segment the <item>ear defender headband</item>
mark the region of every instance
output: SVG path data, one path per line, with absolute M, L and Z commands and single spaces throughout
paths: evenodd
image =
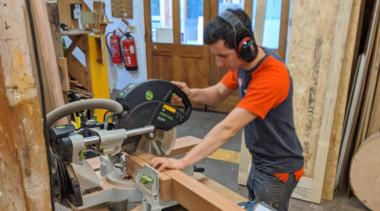
M 252 62 L 257 56 L 258 52 L 258 48 L 252 33 L 249 29 L 247 29 L 236 15 L 232 12 L 228 10 L 226 10 L 226 11 L 219 15 L 218 17 L 222 18 L 224 20 L 231 26 L 234 31 L 235 36 L 234 37 L 234 43 L 237 53 L 241 59 L 247 62 Z M 237 33 L 237 29 L 238 29 L 241 28 L 247 31 L 248 31 L 251 36 L 249 37 L 245 37 L 241 40 L 240 40 L 238 46 L 236 41 Z

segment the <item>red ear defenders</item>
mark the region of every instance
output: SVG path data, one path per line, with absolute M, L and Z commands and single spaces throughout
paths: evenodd
M 247 62 L 250 62 L 254 60 L 257 56 L 258 52 L 258 48 L 251 30 L 247 29 L 236 15 L 232 12 L 228 10 L 225 11 L 217 17 L 221 18 L 227 22 L 233 29 L 235 34 L 235 38 L 234 42 L 237 53 L 241 59 Z M 237 46 L 236 37 L 236 32 L 238 28 L 241 28 L 247 31 L 248 31 L 251 36 L 249 37 L 245 37 L 241 40 L 240 40 L 238 45 Z

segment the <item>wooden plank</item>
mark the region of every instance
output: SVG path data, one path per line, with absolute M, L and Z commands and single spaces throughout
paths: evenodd
M 93 11 L 95 14 L 95 29 L 101 30 L 100 29 L 100 20 L 102 13 L 103 2 L 101 1 L 93 1 Z
M 267 0 L 257 0 L 256 12 L 254 30 L 253 29 L 255 39 L 257 44 L 260 45 L 262 44 L 264 29 L 265 20 L 266 8 Z M 251 157 L 245 144 L 245 139 L 242 135 L 240 155 L 240 160 L 238 176 L 238 184 L 245 185 L 246 185 L 247 180 L 249 173 L 249 162 Z
M 51 31 L 50 26 L 47 9 L 46 7 L 46 3 L 41 4 L 39 0 L 35 3 L 32 3 L 33 11 L 33 19 L 36 33 L 37 41 L 37 45 L 39 54 L 40 64 L 42 71 L 42 75 L 46 76 L 46 81 L 43 79 L 44 87 L 48 93 L 45 92 L 45 99 L 50 102 L 51 108 L 47 109 L 47 112 L 64 105 L 64 101 L 59 75 L 58 67 L 55 52 L 52 35 L 51 33 L 46 33 L 46 31 Z M 68 123 L 68 118 L 64 118 L 58 121 L 57 121 L 56 125 L 63 125 Z
M 249 165 L 251 158 L 250 152 L 249 151 L 246 147 L 244 132 L 244 129 L 242 132 L 241 148 L 240 153 L 240 159 L 238 177 L 238 184 L 243 185 L 247 185 L 247 182 L 250 169 Z
M 373 107 L 371 112 L 369 125 L 368 132 L 368 136 L 370 136 L 380 131 L 380 74 L 377 82 L 376 91 L 375 93 Z
M 41 210 L 51 210 L 50 195 L 50 183 L 45 143 L 43 132 L 41 109 L 38 97 L 38 82 L 34 69 L 36 61 L 33 49 L 33 43 L 29 39 L 31 38 L 29 14 L 27 11 L 26 1 L 5 0 L 1 2 L 0 23 L 0 32 L 1 36 L 0 45 L 0 121 L 0 133 L 2 137 L 0 143 L 0 176 L 0 200 L 1 210 L 8 211 Z M 48 23 L 45 1 L 34 1 L 28 3 L 33 4 L 32 7 L 33 14 L 38 13 L 43 13 L 36 17 L 42 24 L 49 27 Z M 41 18 L 45 16 L 46 22 Z M 42 48 L 43 51 L 50 50 Z
M 209 211 L 218 210 L 239 210 L 243 211 L 244 209 L 240 207 L 229 199 L 223 196 L 217 192 L 209 188 L 182 172 L 177 170 L 166 170 L 165 173 L 167 175 L 171 178 L 172 182 L 172 198 L 184 207 L 189 210 L 211 210 Z
M 62 40 L 60 23 L 59 16 L 59 12 L 58 3 L 49 3 L 45 5 L 47 6 L 47 8 L 49 21 L 54 45 L 55 53 L 56 57 L 62 57 L 64 56 L 63 51 Z
M 254 36 L 258 45 L 262 45 L 264 29 L 265 22 L 265 18 L 266 10 L 267 0 L 257 0 L 256 12 L 254 30 Z
M 285 61 L 286 61 L 286 53 L 287 43 L 289 16 L 290 4 L 290 0 L 282 0 L 281 13 L 280 31 L 279 44 L 277 52 L 280 57 Z
M 348 34 L 346 47 L 344 57 L 343 68 L 340 77 L 338 96 L 342 96 L 337 99 L 337 105 L 335 111 L 335 115 L 334 119 L 332 135 L 330 141 L 330 145 L 328 155 L 328 162 L 327 162 L 325 178 L 323 188 L 323 199 L 328 200 L 333 200 L 335 178 L 340 147 L 342 139 L 342 127 L 344 119 L 347 102 L 347 98 L 349 87 L 349 85 L 354 57 L 353 57 L 355 49 L 359 17 L 361 6 L 361 0 L 354 0 L 350 21 Z
M 356 195 L 361 202 L 371 210 L 378 210 L 380 206 L 379 196 L 380 192 L 380 182 L 379 178 L 380 172 L 380 160 L 378 155 L 380 150 L 380 133 L 376 133 L 376 134 L 367 139 L 359 149 L 355 156 L 354 156 L 350 172 L 351 184 Z
M 159 173 L 159 174 L 160 196 L 161 200 L 166 201 L 170 200 L 172 198 L 171 193 L 171 178 L 167 176 L 167 175 L 163 173 Z M 140 156 L 125 156 L 127 167 L 127 172 L 129 175 L 133 175 L 136 169 L 140 169 L 143 168 L 143 167 L 146 162 L 149 166 L 150 161 L 143 160 Z
M 171 157 L 189 152 L 190 150 L 202 141 L 203 140 L 192 136 L 187 136 L 185 137 L 177 138 L 174 146 L 172 151 L 169 155 L 165 155 L 162 157 Z
M 347 122 L 343 136 L 341 151 L 339 157 L 336 176 L 335 177 L 335 189 L 339 183 L 344 163 L 347 159 L 348 153 L 346 153 L 352 149 L 353 141 L 352 137 L 353 129 L 355 126 L 355 117 L 357 108 L 359 103 L 360 87 L 362 86 L 364 74 L 366 59 L 365 53 L 359 57 L 358 69 L 356 78 L 354 84 L 355 89 L 353 91 L 349 106 Z
M 172 198 L 176 201 L 182 206 L 189 210 L 211 210 L 209 211 L 218 210 L 239 210 L 243 211 L 244 209 L 240 208 L 237 204 L 213 190 L 203 185 L 193 178 L 178 170 L 164 170 L 163 173 L 170 177 L 172 182 L 171 187 L 172 187 L 171 192 Z M 154 157 L 154 155 L 148 153 L 139 155 L 137 156 L 149 164 Z
M 326 93 L 324 102 L 322 119 L 319 137 L 318 146 L 314 170 L 312 189 L 310 199 L 312 202 L 321 203 L 322 192 L 326 169 L 329 148 L 332 132 L 339 89 L 340 76 L 343 68 L 343 63 L 345 56 L 345 49 L 348 35 L 351 13 L 353 4 L 353 0 L 347 1 L 340 1 L 337 20 L 334 33 L 334 37 L 331 56 L 330 71 L 327 81 Z

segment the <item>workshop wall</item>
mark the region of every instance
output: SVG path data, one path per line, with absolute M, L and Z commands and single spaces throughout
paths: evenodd
M 135 42 L 137 54 L 138 64 L 138 71 L 128 71 L 124 69 L 124 64 L 113 64 L 111 57 L 107 49 L 108 72 L 109 74 L 109 86 L 111 94 L 114 89 L 121 89 L 127 85 L 131 83 L 136 83 L 141 82 L 147 79 L 146 54 L 145 39 L 144 10 L 143 6 L 144 2 L 140 0 L 133 0 L 133 19 L 127 19 L 131 26 L 136 26 L 136 33 L 130 33 L 135 38 Z M 114 23 L 107 25 L 105 34 L 114 30 L 117 29 L 121 21 L 122 18 L 112 17 L 111 0 L 104 0 L 106 7 L 105 9 L 108 20 Z M 85 60 L 84 55 L 78 48 L 73 53 L 85 66 Z M 88 7 L 93 11 L 93 0 L 84 0 Z M 67 38 L 65 40 L 68 46 L 71 42 L 71 39 Z

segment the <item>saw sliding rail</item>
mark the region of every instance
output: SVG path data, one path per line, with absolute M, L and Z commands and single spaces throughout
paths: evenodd
M 134 136 L 141 135 L 147 133 L 153 132 L 155 129 L 155 127 L 153 126 L 146 126 L 148 127 L 133 129 L 127 130 L 126 132 L 128 136 Z M 96 144 L 100 142 L 100 137 L 95 135 L 96 136 L 92 136 L 84 138 L 84 143 L 85 145 L 89 145 Z

